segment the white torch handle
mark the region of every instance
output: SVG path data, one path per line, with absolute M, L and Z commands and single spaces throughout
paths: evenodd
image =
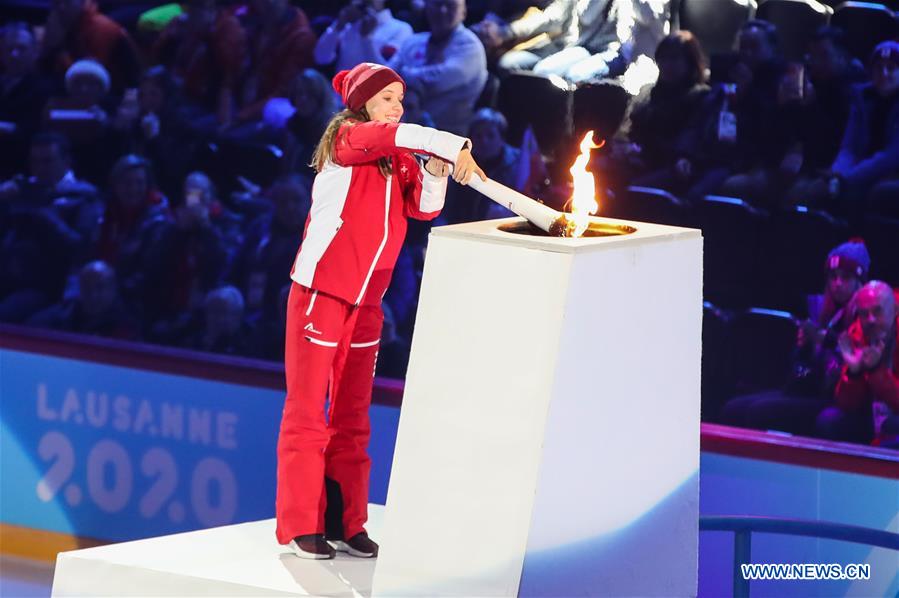
M 546 232 L 550 232 L 550 227 L 560 216 L 559 212 L 517 191 L 488 178 L 482 181 L 478 175 L 472 175 L 469 186 L 499 204 L 509 209 L 513 212 L 526 219 Z

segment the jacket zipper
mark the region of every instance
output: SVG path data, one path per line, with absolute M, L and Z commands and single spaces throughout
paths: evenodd
M 389 216 L 391 193 L 391 187 L 392 177 L 388 176 L 387 181 L 385 199 L 384 234 L 368 273 L 363 283 L 361 291 L 354 304 L 358 306 L 361 302 L 371 278 L 373 272 L 386 244 L 388 236 Z

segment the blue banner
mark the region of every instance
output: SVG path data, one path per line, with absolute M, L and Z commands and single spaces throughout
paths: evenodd
M 0 353 L 0 399 L 3 403 L 0 436 L 0 522 L 111 541 L 122 541 L 274 517 L 276 448 L 284 392 L 235 384 L 3 349 Z M 372 406 L 372 457 L 371 502 L 384 503 L 399 413 L 398 408 Z

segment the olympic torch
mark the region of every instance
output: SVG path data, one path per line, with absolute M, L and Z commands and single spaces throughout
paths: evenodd
M 573 177 L 574 191 L 571 213 L 559 212 L 517 191 L 488 178 L 483 180 L 473 175 L 468 185 L 482 194 L 532 223 L 552 236 L 565 237 L 581 237 L 590 225 L 590 214 L 599 210 L 594 198 L 595 190 L 593 176 L 586 168 L 589 158 L 590 149 L 595 147 L 592 142 L 593 131 L 589 131 L 584 137 L 580 145 L 580 154 L 570 170 Z
M 488 178 L 484 181 L 474 175 L 468 185 L 475 190 L 527 220 L 552 236 L 567 237 L 580 237 L 586 229 L 588 222 L 584 219 L 580 224 L 568 214 L 553 209 L 517 191 Z

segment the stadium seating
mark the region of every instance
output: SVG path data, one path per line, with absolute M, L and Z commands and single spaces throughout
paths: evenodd
M 797 324 L 796 318 L 789 312 L 756 307 L 752 307 L 735 313 L 730 324 L 730 364 L 736 394 L 744 394 L 783 386 L 788 380 L 795 343 Z
M 718 304 L 730 306 L 748 306 L 756 275 L 757 260 L 762 230 L 767 223 L 768 214 L 738 198 L 708 195 L 695 206 L 697 226 L 702 229 L 705 241 L 704 262 L 705 297 Z
M 787 60 L 801 61 L 806 52 L 808 44 L 817 29 L 823 26 L 827 25 L 833 12 L 832 8 L 814 0 L 763 0 L 759 6 L 756 17 L 770 22 L 777 27 L 780 49 Z
M 847 35 L 847 42 L 853 55 L 862 61 L 866 61 L 874 47 L 882 41 L 894 38 L 899 32 L 894 13 L 882 4 L 866 2 L 847 1 L 837 6 L 831 20 L 831 24 L 844 30 Z
M 741 26 L 755 15 L 756 5 L 755 0 L 681 0 L 678 12 L 679 29 L 692 31 L 698 38 L 707 54 L 712 54 L 726 52 L 732 49 L 735 37 Z

